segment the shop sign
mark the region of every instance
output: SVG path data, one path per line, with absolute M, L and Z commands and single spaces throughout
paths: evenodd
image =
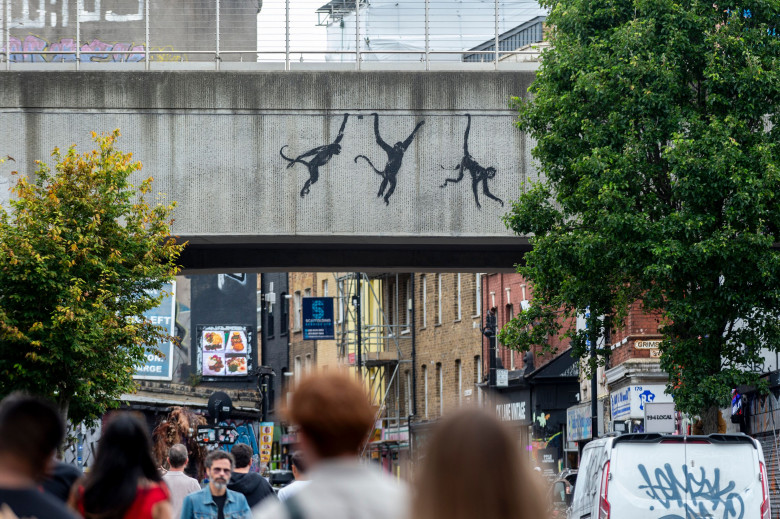
M 610 393 L 611 412 L 612 420 L 615 421 L 628 419 L 630 416 L 630 387 L 626 387 L 618 391 Z
M 147 348 L 144 354 L 144 362 L 140 365 L 136 366 L 134 378 L 146 380 L 172 380 L 172 364 L 171 359 L 173 348 L 171 340 L 166 340 L 155 345 L 157 350 L 161 352 L 163 356 L 159 356 Z M 162 326 L 170 337 L 175 335 L 176 286 L 174 282 L 164 284 L 161 291 L 149 291 L 151 296 L 159 296 L 162 291 L 166 293 L 158 306 L 144 313 L 144 317 L 153 324 Z
M 660 348 L 661 340 L 637 340 L 634 344 L 634 349 L 656 349 Z
M 588 403 L 573 407 L 567 409 L 567 441 L 578 441 L 592 438 L 592 425 L 591 406 L 589 402 Z
M 504 369 L 496 369 L 496 387 L 508 387 L 508 370 Z
M 554 448 L 545 448 L 537 451 L 539 466 L 541 469 L 543 475 L 548 478 L 554 478 L 558 472 L 558 450 Z
M 644 431 L 647 433 L 674 433 L 676 429 L 675 426 L 675 408 L 674 403 L 655 403 L 653 402 L 644 404 L 645 417 Z
M 323 297 L 304 297 L 302 300 L 302 316 L 303 340 L 331 340 L 335 339 L 334 325 L 334 311 L 333 298 Z
M 520 402 L 514 402 L 501 404 L 497 404 L 496 407 L 497 417 L 502 421 L 523 421 L 527 420 L 527 408 L 525 400 Z
M 274 422 L 261 422 L 260 427 L 261 431 L 260 438 L 260 463 L 266 464 L 270 462 L 271 458 L 271 451 L 273 442 L 274 428 Z
M 199 348 L 197 352 L 198 366 L 202 375 L 209 378 L 224 377 L 246 377 L 252 368 L 251 354 L 252 350 L 252 328 L 245 326 L 213 326 L 197 326 L 197 336 L 199 340 Z
M 645 405 L 648 403 L 672 403 L 674 399 L 669 395 L 665 394 L 665 385 L 632 385 L 610 393 L 612 416 L 612 420 L 616 421 L 630 419 L 643 419 L 645 416 Z

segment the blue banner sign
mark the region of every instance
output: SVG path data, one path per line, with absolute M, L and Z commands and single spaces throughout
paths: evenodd
M 160 357 L 147 348 L 144 363 L 136 367 L 134 379 L 157 380 L 165 380 L 170 381 L 172 377 L 172 367 L 171 358 L 173 350 L 173 344 L 169 341 L 164 341 L 155 346 L 164 356 Z M 174 282 L 163 286 L 162 292 L 166 293 L 159 306 L 144 313 L 145 317 L 154 324 L 162 326 L 168 335 L 173 336 L 175 332 L 175 314 L 176 306 L 175 291 L 176 287 Z M 151 294 L 155 296 L 160 292 Z
M 334 316 L 334 309 L 333 298 L 308 297 L 302 299 L 302 306 L 303 336 L 304 340 L 331 340 L 335 339 Z

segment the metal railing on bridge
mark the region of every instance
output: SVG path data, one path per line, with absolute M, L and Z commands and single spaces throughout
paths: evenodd
M 498 67 L 503 64 L 537 60 L 540 51 L 546 13 L 535 0 L 333 0 L 323 4 L 324 0 L 143 0 L 0 0 L 0 70 L 51 69 L 139 68 L 149 70 L 174 68 L 294 70 L 308 68 L 350 69 L 417 68 L 426 70 L 479 68 L 477 62 Z

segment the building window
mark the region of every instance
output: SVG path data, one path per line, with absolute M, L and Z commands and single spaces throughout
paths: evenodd
M 412 311 L 413 303 L 412 299 L 413 295 L 411 291 L 412 282 L 411 277 L 406 280 L 405 299 L 405 313 L 404 332 L 410 332 L 411 326 Z
M 405 372 L 406 392 L 406 397 L 405 401 L 406 407 L 406 416 L 410 416 L 412 413 L 412 397 L 413 399 L 412 390 L 412 383 L 411 374 L 408 370 Z
M 302 369 L 302 361 L 300 356 L 296 356 L 294 360 L 294 373 L 293 375 L 297 385 L 300 381 L 303 374 Z
M 509 322 L 514 316 L 513 304 L 506 304 L 506 322 Z M 510 370 L 516 369 L 514 367 L 515 362 L 514 349 L 509 349 L 510 356 L 509 365 Z
M 294 331 L 300 331 L 301 327 L 302 317 L 302 299 L 300 290 L 294 293 Z
M 328 297 L 328 280 L 323 280 L 322 282 L 322 286 L 321 297 Z
M 477 273 L 478 274 L 474 274 L 474 281 L 475 285 L 474 298 L 472 309 L 473 311 L 472 316 L 476 317 L 480 316 L 481 312 L 481 274 Z
M 457 273 L 455 279 L 456 289 L 455 308 L 455 312 L 456 320 L 459 321 L 462 319 L 462 292 L 461 273 Z
M 306 354 L 305 359 L 304 369 L 304 373 L 308 374 L 312 371 L 313 365 L 313 361 L 312 354 Z
M 436 291 L 435 296 L 436 318 L 436 324 L 439 325 L 442 323 L 442 275 L 437 273 L 436 278 Z
M 422 297 L 422 328 L 427 328 L 427 289 L 426 276 L 422 274 L 420 281 L 421 285 Z
M 458 401 L 458 406 L 462 406 L 463 391 L 462 382 L 462 364 L 460 359 L 455 360 L 456 368 L 457 379 Z
M 312 295 L 312 289 L 310 288 L 306 288 L 304 291 L 304 297 L 311 297 Z
M 443 385 L 443 372 L 441 363 L 436 363 L 437 387 L 437 395 L 439 406 L 439 416 L 443 416 L 444 408 Z
M 281 294 L 278 302 L 280 306 L 281 319 L 280 320 L 280 335 L 284 336 L 288 334 L 289 330 L 289 308 L 288 295 L 286 292 Z
M 274 304 L 267 304 L 266 321 L 266 338 L 273 338 L 275 333 L 275 329 L 274 314 Z M 284 329 L 284 323 L 282 323 L 282 329 Z
M 337 283 L 338 295 L 338 323 L 343 323 L 344 319 L 344 302 L 346 295 L 344 292 L 344 281 L 340 279 Z
M 482 393 L 481 388 L 478 384 L 482 383 L 482 368 L 481 357 L 478 355 L 474 357 L 474 371 L 475 385 L 477 389 L 477 400 L 478 404 L 482 404 Z
M 429 418 L 428 395 L 428 383 L 427 366 L 423 364 L 422 369 L 423 382 L 424 390 L 424 415 L 427 420 Z

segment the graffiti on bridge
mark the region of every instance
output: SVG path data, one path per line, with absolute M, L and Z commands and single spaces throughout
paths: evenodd
M 83 44 L 79 47 L 73 38 L 64 38 L 54 42 L 50 42 L 36 35 L 28 35 L 22 40 L 15 37 L 10 37 L 8 47 L 9 60 L 16 63 L 75 62 L 77 48 L 80 52 L 80 61 L 85 62 L 142 62 L 145 58 L 145 45 L 136 43 L 106 42 L 95 40 Z M 150 61 L 187 61 L 185 56 L 177 54 L 172 47 L 166 47 L 154 48 L 150 47 Z M 0 48 L 0 53 L 5 54 L 6 50 L 4 44 Z

